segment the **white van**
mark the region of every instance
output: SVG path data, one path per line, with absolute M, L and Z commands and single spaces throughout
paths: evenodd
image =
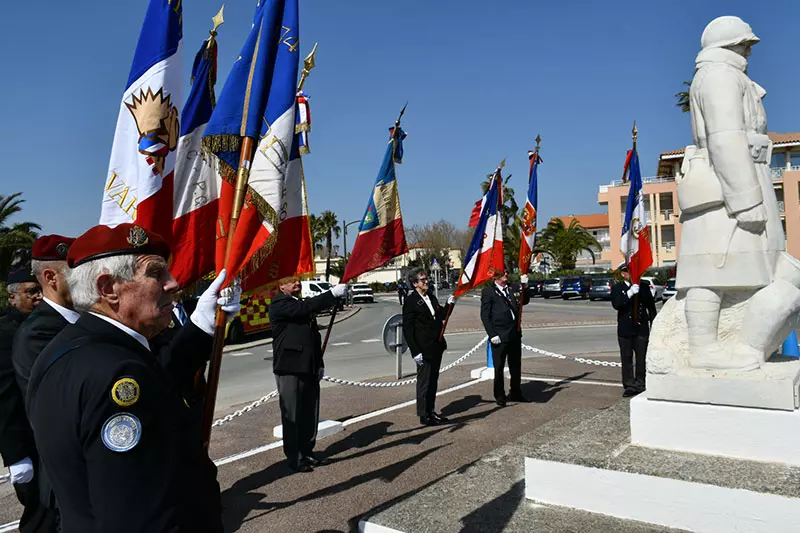
M 316 296 L 332 288 L 332 284 L 326 281 L 310 280 L 303 280 L 301 283 L 301 297 L 305 299 Z

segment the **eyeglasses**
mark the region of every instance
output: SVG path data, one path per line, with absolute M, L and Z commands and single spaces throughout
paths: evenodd
M 41 294 L 43 292 L 42 291 L 40 287 L 34 287 L 36 288 L 31 288 L 23 290 L 24 294 L 25 294 L 29 296 L 34 297 Z
M 419 278 L 418 277 L 417 282 L 422 283 L 426 283 L 428 282 L 428 278 Z

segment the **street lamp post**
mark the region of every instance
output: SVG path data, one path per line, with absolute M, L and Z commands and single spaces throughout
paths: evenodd
M 344 249 L 343 254 L 344 259 L 347 260 L 347 227 L 353 224 L 362 222 L 360 220 L 356 220 L 349 222 L 343 222 L 343 245 Z M 342 220 L 345 221 L 344 217 Z

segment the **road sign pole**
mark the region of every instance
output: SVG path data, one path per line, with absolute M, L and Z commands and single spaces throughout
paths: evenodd
M 396 358 L 396 379 L 402 379 L 402 324 L 397 324 L 395 328 Z

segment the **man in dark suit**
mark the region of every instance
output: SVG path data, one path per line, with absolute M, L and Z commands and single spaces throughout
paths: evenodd
M 631 277 L 627 265 L 623 262 L 618 267 L 622 280 L 612 287 L 611 299 L 613 308 L 618 312 L 618 323 L 617 330 L 622 366 L 622 382 L 625 389 L 623 396 L 630 397 L 645 391 L 646 364 L 646 355 L 649 339 L 650 327 L 656 315 L 655 301 L 648 280 L 642 280 L 641 285 L 631 283 Z M 638 301 L 638 313 L 634 313 L 636 301 Z M 633 358 L 634 352 L 636 356 L 635 371 Z
M 0 318 L 0 452 L 4 465 L 8 467 L 12 483 L 18 499 L 23 506 L 23 513 L 20 519 L 19 528 L 22 533 L 44 531 L 50 531 L 47 510 L 40 502 L 36 464 L 38 459 L 33 433 L 26 414 L 24 400 L 16 380 L 12 358 L 13 339 L 21 324 L 34 310 L 41 300 L 41 289 L 32 272 L 30 263 L 25 262 L 15 266 L 8 276 L 9 307 L 7 313 Z
M 436 297 L 428 292 L 429 279 L 427 273 L 422 269 L 413 270 L 409 280 L 414 290 L 409 293 L 403 306 L 403 330 L 405 338 L 417 367 L 416 408 L 421 424 L 431 426 L 449 421 L 435 412 L 435 401 L 438 385 L 438 379 L 443 354 L 447 347 L 446 340 L 440 338 L 447 309 L 439 305 Z M 446 302 L 448 306 L 453 304 L 454 299 L 451 295 Z
M 519 286 L 512 288 L 508 283 L 507 272 L 495 272 L 494 281 L 483 288 L 481 295 L 481 319 L 491 345 L 492 358 L 495 371 L 493 392 L 497 404 L 502 407 L 506 405 L 507 400 L 522 402 L 528 402 L 521 391 L 521 326 L 519 297 L 522 297 L 523 306 L 531 301 L 527 291 L 521 291 Z M 510 393 L 506 397 L 504 385 L 504 367 L 507 360 L 510 376 Z M 522 287 L 527 286 L 527 276 L 523 275 L 521 279 Z
M 291 469 L 297 472 L 310 472 L 314 467 L 326 465 L 328 460 L 314 456 L 319 414 L 320 381 L 324 374 L 324 367 L 321 337 L 316 319 L 316 314 L 335 305 L 338 299 L 346 294 L 347 285 L 336 285 L 332 289 L 312 298 L 300 300 L 301 284 L 298 277 L 289 277 L 278 281 L 278 292 L 271 300 L 269 314 L 273 337 L 273 369 L 278 387 L 283 433 L 283 449 Z

